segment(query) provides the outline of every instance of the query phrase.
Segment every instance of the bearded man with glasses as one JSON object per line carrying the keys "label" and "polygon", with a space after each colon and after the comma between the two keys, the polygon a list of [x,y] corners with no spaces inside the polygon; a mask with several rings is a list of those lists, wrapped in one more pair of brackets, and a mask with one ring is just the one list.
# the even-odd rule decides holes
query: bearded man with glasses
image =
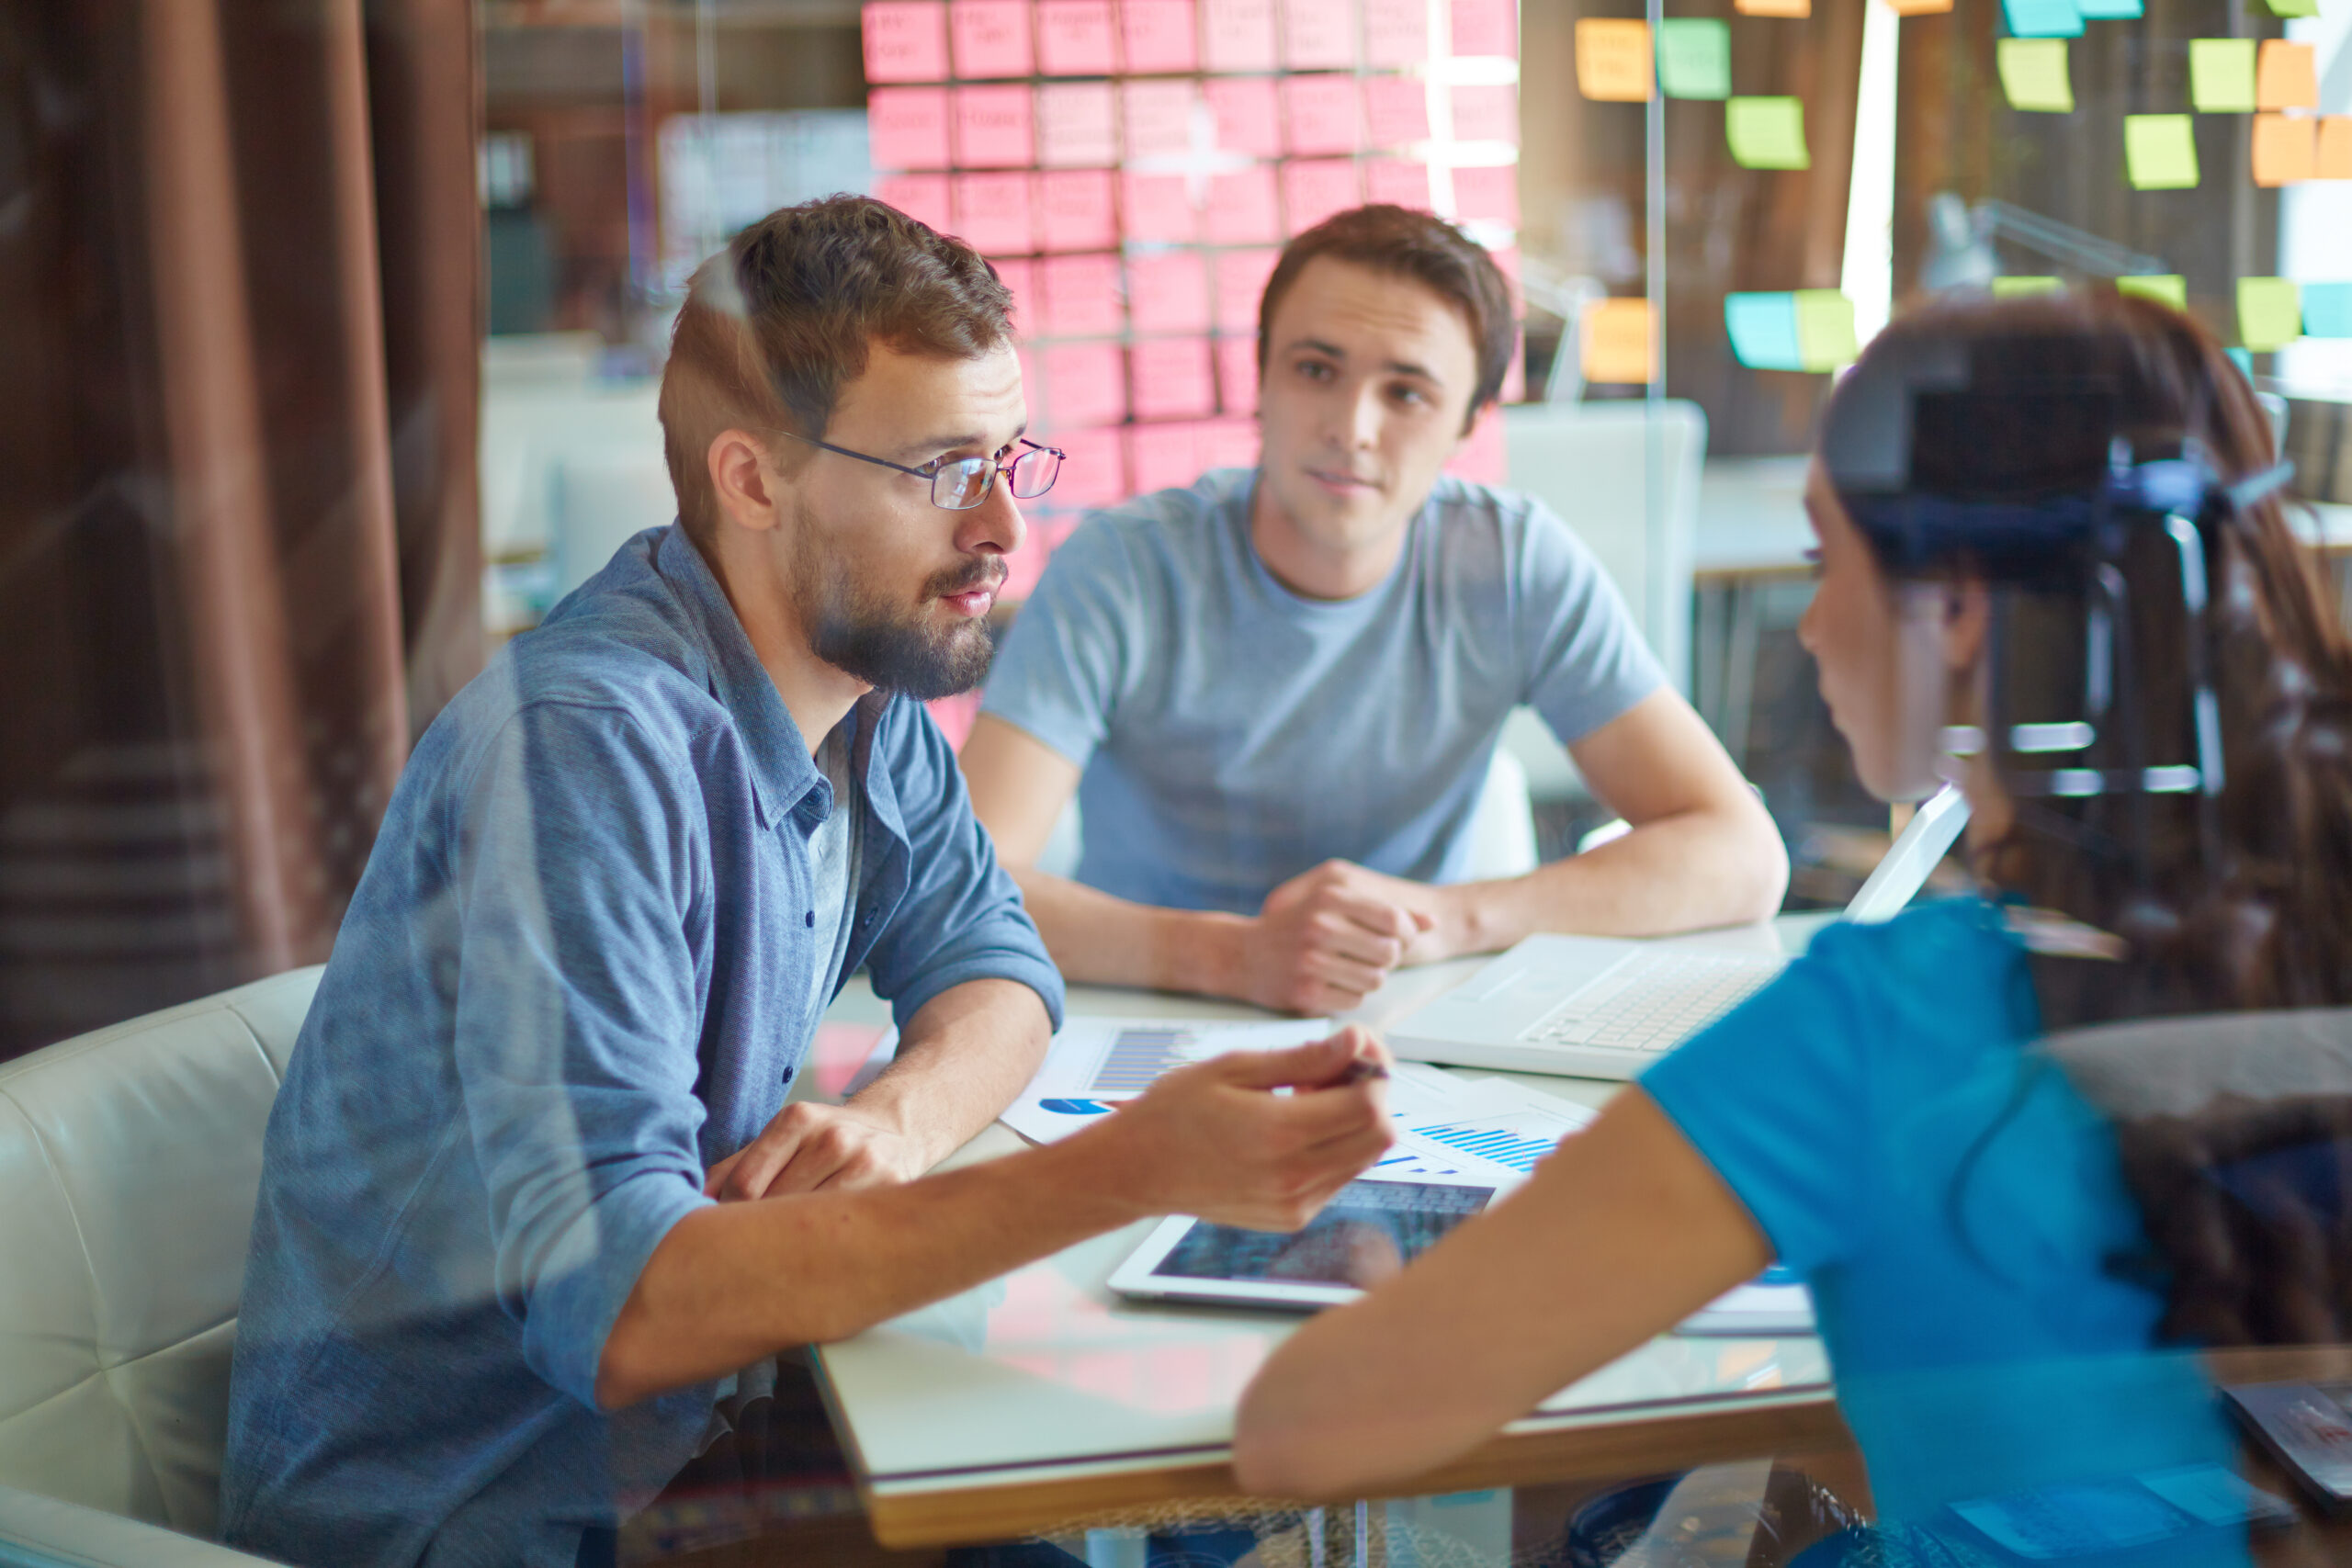
{"label": "bearded man with glasses", "polygon": [[[771,214],[698,271],[679,319],[659,403],[679,518],[641,534],[468,687],[425,734],[402,777],[273,1109],[237,1340],[220,1506],[224,1539],[288,1563],[610,1562],[618,1523],[696,1457],[795,1446],[811,1434],[774,1431],[775,1410],[815,1408],[790,1348],[843,1337],[1133,1219],[1174,1212],[1294,1229],[1388,1144],[1376,1045],[1356,1030],[1311,1047],[1200,1063],[1068,1142],[926,1178],[1031,1077],[1061,1012],[1062,984],[970,810],[951,750],[919,703],[977,682],[989,660],[985,618],[1024,531],[1017,502],[1052,485],[1061,455],[1024,437],[1026,411],[1002,285],[976,253],[876,202],[844,196]],[[784,1103],[825,1005],[859,966],[893,1006],[901,1038],[891,1067],[846,1104]]]}

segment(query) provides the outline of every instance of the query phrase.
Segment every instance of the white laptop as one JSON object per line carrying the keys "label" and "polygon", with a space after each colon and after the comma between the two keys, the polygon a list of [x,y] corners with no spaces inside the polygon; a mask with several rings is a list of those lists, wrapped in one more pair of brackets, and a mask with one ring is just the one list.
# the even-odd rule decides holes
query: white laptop
{"label": "white laptop", "polygon": [[[1682,941],[1672,943],[1540,934],[1527,939],[1488,963],[1467,981],[1401,1018],[1387,1032],[1387,1044],[1401,1058],[1494,1069],[1604,1078],[1631,1078],[1646,1064],[1725,1013],[1779,973],[1788,961],[1784,955]],[[1956,786],[1949,785],[1919,807],[1842,916],[1863,924],[1884,921],[1905,908],[1959,836],[1967,819],[1966,801]]]}

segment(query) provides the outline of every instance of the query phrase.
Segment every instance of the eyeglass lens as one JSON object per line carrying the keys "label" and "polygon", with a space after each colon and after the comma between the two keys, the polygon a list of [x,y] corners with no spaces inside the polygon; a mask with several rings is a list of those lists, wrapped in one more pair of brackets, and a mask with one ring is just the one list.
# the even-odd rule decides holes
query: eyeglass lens
{"label": "eyeglass lens", "polygon": [[[989,458],[967,458],[944,466],[933,476],[933,502],[942,509],[963,510],[978,506],[985,498],[997,465]],[[1031,448],[1003,466],[1014,497],[1032,500],[1049,491],[1057,475],[1059,457],[1049,449]]]}

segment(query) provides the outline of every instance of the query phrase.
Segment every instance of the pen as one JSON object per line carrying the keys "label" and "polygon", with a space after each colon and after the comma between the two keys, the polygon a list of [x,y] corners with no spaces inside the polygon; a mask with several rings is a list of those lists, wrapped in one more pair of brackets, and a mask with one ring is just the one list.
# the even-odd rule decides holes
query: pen
{"label": "pen", "polygon": [[1390,1077],[1387,1067],[1375,1059],[1360,1056],[1352,1059],[1339,1081],[1339,1086],[1351,1085],[1369,1079],[1385,1079]]}

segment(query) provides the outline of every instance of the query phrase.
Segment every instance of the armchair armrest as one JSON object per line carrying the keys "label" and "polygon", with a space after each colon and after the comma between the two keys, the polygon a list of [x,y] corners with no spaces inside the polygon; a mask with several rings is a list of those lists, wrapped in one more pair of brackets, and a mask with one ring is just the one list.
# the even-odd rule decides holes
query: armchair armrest
{"label": "armchair armrest", "polygon": [[0,1568],[270,1568],[268,1561],[134,1519],[0,1485]]}

